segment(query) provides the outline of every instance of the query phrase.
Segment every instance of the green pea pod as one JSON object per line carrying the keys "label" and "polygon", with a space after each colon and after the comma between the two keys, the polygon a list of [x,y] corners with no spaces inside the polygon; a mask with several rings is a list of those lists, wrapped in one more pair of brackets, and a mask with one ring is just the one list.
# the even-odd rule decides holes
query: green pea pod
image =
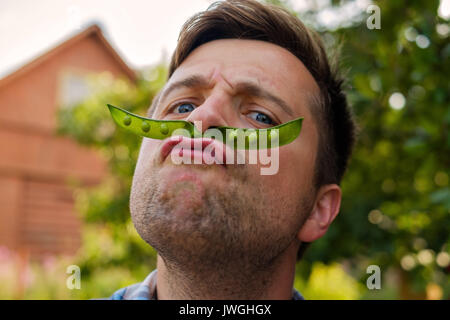
{"label": "green pea pod", "polygon": [[[297,138],[301,131],[303,118],[301,117],[277,126],[272,127],[265,129],[239,128],[229,127],[218,127],[213,129],[220,131],[224,144],[232,145],[238,149],[252,149],[271,148],[273,143],[273,147],[289,144]],[[201,137],[202,135],[191,122],[180,120],[157,120],[139,116],[117,107],[107,104],[111,114],[117,125],[131,132],[144,137],[156,139],[164,139],[171,136],[176,129],[184,129],[189,137]],[[203,135],[216,138],[214,130],[207,130]],[[266,141],[259,141],[262,139],[266,139]]]}

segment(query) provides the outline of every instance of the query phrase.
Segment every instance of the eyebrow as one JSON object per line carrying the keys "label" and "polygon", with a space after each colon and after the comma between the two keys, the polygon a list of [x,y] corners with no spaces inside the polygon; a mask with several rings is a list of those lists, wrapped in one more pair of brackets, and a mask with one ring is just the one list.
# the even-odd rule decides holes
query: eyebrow
{"label": "eyebrow", "polygon": [[203,76],[197,75],[193,75],[183,79],[175,82],[171,84],[166,88],[163,90],[159,99],[158,104],[162,101],[166,99],[169,94],[174,91],[183,88],[190,88],[207,87],[208,85],[208,81]]}
{"label": "eyebrow", "polygon": [[265,89],[251,82],[247,82],[240,82],[235,86],[237,93],[245,93],[251,96],[263,99],[264,100],[268,100],[274,103],[280,107],[283,111],[292,116],[294,115],[293,111],[285,101],[271,93]]}
{"label": "eyebrow", "polygon": [[[236,93],[243,93],[254,97],[259,98],[270,101],[274,103],[280,107],[283,111],[292,116],[294,115],[292,108],[282,99],[271,93],[265,89],[252,82],[248,81],[244,81],[237,83],[234,87]],[[209,83],[206,78],[200,75],[193,75],[183,79],[175,82],[171,84],[163,91],[159,100],[158,104],[162,101],[167,98],[170,93],[178,89],[185,88],[191,88],[208,87]]]}

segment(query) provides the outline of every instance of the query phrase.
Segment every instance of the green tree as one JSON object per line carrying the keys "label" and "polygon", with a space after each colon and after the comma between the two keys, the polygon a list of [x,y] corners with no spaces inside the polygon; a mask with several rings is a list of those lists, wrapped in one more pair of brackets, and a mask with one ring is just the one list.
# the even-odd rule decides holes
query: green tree
{"label": "green tree", "polygon": [[[428,285],[439,286],[443,297],[450,297],[449,269],[447,260],[450,249],[450,190],[448,186],[450,136],[449,81],[448,83],[450,46],[448,41],[449,23],[437,15],[439,1],[378,1],[381,12],[381,29],[367,29],[366,24],[367,13],[356,17],[356,21],[344,21],[347,26],[331,30],[318,26],[328,45],[332,47],[339,42],[341,51],[341,66],[347,70],[349,99],[360,127],[359,139],[351,162],[343,182],[343,201],[340,214],[325,237],[313,244],[305,258],[309,263],[318,260],[330,263],[337,260],[345,260],[354,274],[363,280],[368,277],[365,271],[368,265],[376,264],[394,276],[383,282],[389,287],[389,280],[398,279],[397,295],[404,298],[424,297]],[[363,297],[383,297],[383,291],[368,293]],[[307,12],[308,21],[318,12]],[[340,6],[331,6],[328,10],[337,10]]]}
{"label": "green tree", "polygon": [[141,139],[116,127],[105,104],[109,103],[125,107],[136,114],[144,114],[156,92],[163,86],[167,76],[167,67],[162,64],[141,73],[135,84],[123,79],[114,79],[110,73],[94,74],[87,77],[91,95],[76,106],[64,106],[59,113],[59,133],[70,136],[82,144],[97,149],[107,163],[108,171],[105,179],[101,184],[93,188],[85,188],[79,185],[74,185],[75,189],[77,211],[81,214],[84,222],[83,235],[83,244],[79,251],[76,262],[81,268],[87,288],[78,292],[74,292],[75,297],[92,298],[112,295],[113,291],[132,283],[139,282],[155,267],[156,257],[155,251],[141,239],[133,227],[129,210],[129,196],[133,174],[138,155]]}

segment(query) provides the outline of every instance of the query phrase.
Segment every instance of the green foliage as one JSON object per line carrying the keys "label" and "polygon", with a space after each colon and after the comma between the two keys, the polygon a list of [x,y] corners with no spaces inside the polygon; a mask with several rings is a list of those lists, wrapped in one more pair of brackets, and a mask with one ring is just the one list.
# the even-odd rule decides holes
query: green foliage
{"label": "green foliage", "polygon": [[[342,40],[341,66],[348,69],[349,99],[360,127],[359,140],[343,183],[343,201],[340,214],[325,237],[313,244],[305,258],[310,263],[317,260],[328,262],[345,259],[351,260],[358,267],[355,271],[362,279],[366,279],[365,268],[370,264],[378,264],[383,271],[394,266],[411,291],[411,295],[424,294],[427,284],[436,283],[442,287],[444,297],[450,296],[449,270],[437,264],[436,257],[441,252],[450,252],[450,215],[448,178],[450,159],[449,63],[450,45],[447,36],[439,35],[435,26],[439,24],[448,26],[448,22],[436,16],[439,1],[416,2],[380,1],[381,15],[381,30],[366,29],[365,21],[351,27],[323,33],[330,43]],[[391,95],[398,92],[405,97],[404,108],[394,109],[389,102]],[[425,48],[418,47],[417,35],[429,38],[429,46]],[[413,263],[402,263],[402,259],[409,254],[413,259]],[[432,259],[419,259],[424,253],[431,252]]]}
{"label": "green foliage", "polygon": [[72,137],[83,144],[97,149],[107,162],[108,168],[107,176],[101,184],[93,188],[79,188],[75,191],[77,211],[81,214],[86,224],[83,231],[83,245],[74,263],[80,266],[87,289],[82,291],[90,294],[79,296],[83,298],[93,298],[111,295],[114,291],[129,284],[142,281],[156,265],[156,252],[140,238],[133,226],[129,210],[129,196],[133,174],[138,155],[141,139],[136,136],[116,127],[105,104],[111,103],[123,106],[133,113],[145,114],[156,92],[161,88],[167,77],[167,69],[163,64],[142,73],[135,85],[124,79],[115,79],[108,73],[90,75],[87,79],[93,94],[76,106],[63,106],[59,113],[59,132]]}
{"label": "green foliage", "polygon": [[303,281],[302,277],[297,277],[294,285],[302,294],[307,300],[315,299],[320,300],[352,300],[357,299],[360,297],[363,290],[363,285],[346,273],[341,265],[335,262],[328,266],[319,262],[313,264],[311,273],[307,281]]}

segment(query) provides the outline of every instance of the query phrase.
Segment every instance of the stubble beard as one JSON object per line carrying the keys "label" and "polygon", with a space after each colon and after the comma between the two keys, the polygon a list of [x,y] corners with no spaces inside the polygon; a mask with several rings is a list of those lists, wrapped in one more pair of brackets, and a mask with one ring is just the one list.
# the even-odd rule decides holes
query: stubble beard
{"label": "stubble beard", "polygon": [[[249,283],[257,282],[263,277],[268,276],[276,266],[277,259],[286,249],[291,244],[310,211],[310,199],[306,197],[300,200],[294,209],[273,196],[276,190],[268,190],[256,181],[250,178],[246,166],[229,167],[227,174],[232,175],[228,183],[219,187],[207,186],[201,192],[201,200],[181,217],[172,213],[180,210],[178,202],[172,199],[173,193],[162,187],[161,166],[154,164],[144,169],[145,173],[136,171],[133,182],[130,200],[130,206],[133,222],[140,236],[157,251],[168,269],[177,274],[189,277],[193,280],[205,279],[206,275],[214,274],[214,279],[209,279],[218,283],[225,281],[231,277],[238,283],[247,284],[242,290],[251,290]],[[203,166],[188,168],[194,170],[215,170],[220,168],[207,167]],[[191,192],[196,192],[195,184],[186,183],[185,188]],[[293,224],[292,213],[295,209],[297,218]],[[291,221],[287,218],[291,214]]]}

